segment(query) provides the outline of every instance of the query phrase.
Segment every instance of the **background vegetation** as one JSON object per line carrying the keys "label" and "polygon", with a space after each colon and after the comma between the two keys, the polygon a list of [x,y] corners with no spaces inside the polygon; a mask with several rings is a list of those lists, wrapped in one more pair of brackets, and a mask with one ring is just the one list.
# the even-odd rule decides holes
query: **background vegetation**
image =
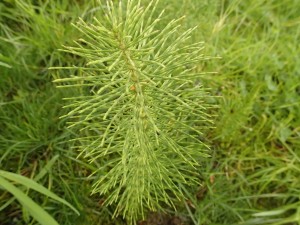
{"label": "background vegetation", "polygon": [[[165,213],[160,212],[150,213],[145,221],[138,221],[139,224],[195,224],[199,225],[244,224],[280,224],[293,225],[300,224],[300,58],[297,54],[300,50],[300,6],[298,0],[271,0],[267,1],[253,0],[246,1],[238,0],[164,0],[159,3],[157,13],[165,9],[164,19],[161,24],[162,27],[172,19],[185,15],[181,29],[185,30],[197,25],[190,42],[205,41],[205,54],[219,58],[199,63],[197,70],[216,73],[209,73],[201,78],[205,87],[210,89],[211,95],[220,97],[207,99],[210,103],[218,105],[218,109],[210,109],[209,113],[215,115],[214,120],[215,128],[205,131],[205,142],[211,146],[211,158],[203,160],[200,172],[201,186],[193,190],[185,190],[187,198],[185,202],[178,202],[177,211],[167,208]],[[127,224],[122,218],[112,219],[113,207],[103,207],[103,198],[98,195],[90,195],[92,181],[87,177],[94,168],[83,160],[76,159],[78,153],[70,140],[76,135],[66,128],[66,121],[58,118],[67,113],[62,98],[74,95],[71,91],[57,89],[52,82],[59,72],[47,70],[52,66],[69,66],[83,63],[82,59],[69,54],[57,51],[63,45],[69,45],[80,36],[70,24],[80,17],[88,21],[105,6],[92,1],[58,0],[45,1],[23,0],[2,0],[0,7],[0,169],[24,175],[34,180],[69,202],[80,211],[80,217],[66,205],[56,202],[44,195],[31,191],[23,190],[60,223],[65,225],[98,224]],[[0,225],[37,224],[28,213],[3,187],[0,182]],[[148,4],[149,0],[142,0],[142,4]]]}

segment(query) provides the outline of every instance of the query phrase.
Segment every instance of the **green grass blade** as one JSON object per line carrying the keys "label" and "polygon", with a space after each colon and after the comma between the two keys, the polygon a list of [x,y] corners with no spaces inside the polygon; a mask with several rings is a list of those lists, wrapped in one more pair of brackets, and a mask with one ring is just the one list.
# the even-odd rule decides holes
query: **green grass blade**
{"label": "green grass blade", "polygon": [[1,176],[9,180],[16,182],[36,191],[49,197],[61,203],[66,205],[79,215],[79,212],[69,203],[55,194],[39,184],[32,180],[26,177],[13,173],[0,170],[0,176]]}
{"label": "green grass blade", "polygon": [[56,161],[58,160],[59,156],[60,155],[55,155],[45,166],[37,175],[37,176],[34,177],[34,181],[37,181],[44,177],[48,172]]}
{"label": "green grass blade", "polygon": [[56,220],[52,217],[41,207],[25,194],[19,189],[12,184],[4,178],[0,177],[0,186],[1,186],[6,190],[16,197],[19,202],[27,209],[31,216],[41,224],[44,225],[59,225]]}
{"label": "green grass blade", "polygon": [[2,66],[8,68],[13,68],[11,66],[5,63],[0,61],[0,66]]}

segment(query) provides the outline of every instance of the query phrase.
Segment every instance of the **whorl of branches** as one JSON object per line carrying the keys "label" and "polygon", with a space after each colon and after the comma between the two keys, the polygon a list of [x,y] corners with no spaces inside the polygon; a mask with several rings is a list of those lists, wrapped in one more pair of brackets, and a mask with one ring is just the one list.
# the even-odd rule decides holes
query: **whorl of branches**
{"label": "whorl of branches", "polygon": [[207,59],[202,55],[203,43],[189,45],[185,43],[194,29],[190,29],[180,34],[178,31],[180,19],[170,21],[161,31],[156,28],[162,17],[162,12],[158,17],[154,17],[157,6],[157,1],[152,1],[147,7],[142,7],[139,1],[129,0],[126,5],[120,3],[117,7],[110,0],[105,8],[105,21],[95,17],[93,23],[86,23],[81,18],[75,26],[82,36],[73,47],[64,47],[64,51],[74,54],[83,58],[86,62],[85,66],[66,68],[77,71],[76,75],[55,80],[62,87],[75,87],[81,90],[81,94],[67,99],[69,112],[66,116],[70,122],[70,128],[81,130],[75,141],[79,144],[80,154],[91,162],[101,166],[92,173],[95,180],[92,193],[98,193],[104,196],[106,204],[112,204],[116,207],[115,216],[122,214],[131,221],[135,221],[138,217],[143,216],[146,209],[157,210],[163,203],[174,207],[174,201],[183,199],[182,185],[192,185],[197,183],[197,169],[199,162],[199,158],[207,156],[206,152],[207,146],[200,141],[202,125],[209,121],[205,105],[206,92],[199,84],[199,73],[196,73],[195,66],[201,61]]}

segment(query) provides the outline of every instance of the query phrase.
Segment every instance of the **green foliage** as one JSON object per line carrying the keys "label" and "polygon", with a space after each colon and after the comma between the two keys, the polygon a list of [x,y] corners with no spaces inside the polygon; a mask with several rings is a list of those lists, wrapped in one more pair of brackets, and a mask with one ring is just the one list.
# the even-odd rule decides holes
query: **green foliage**
{"label": "green foliage", "polygon": [[[80,130],[81,136],[75,139],[80,145],[81,154],[91,162],[98,162],[99,168],[92,173],[96,178],[92,193],[99,193],[106,196],[106,205],[117,203],[115,215],[123,214],[131,221],[135,221],[141,214],[144,218],[144,209],[157,210],[164,203],[173,207],[175,199],[182,200],[184,197],[180,185],[193,185],[197,183],[197,170],[201,157],[206,157],[207,147],[200,140],[202,135],[201,131],[207,123],[209,116],[205,113],[206,107],[205,99],[206,94],[199,77],[202,73],[196,71],[194,65],[206,59],[202,54],[203,44],[197,43],[190,45],[184,45],[194,28],[177,35],[180,19],[171,21],[163,30],[157,30],[157,25],[161,19],[162,14],[157,18],[153,17],[158,1],[153,1],[146,7],[142,7],[138,1],[128,1],[125,11],[121,2],[117,8],[110,1],[107,5],[107,9],[104,22],[94,17],[94,24],[87,24],[81,19],[75,26],[82,36],[76,43],[76,47],[65,47],[65,51],[83,57],[86,62],[85,66],[75,66],[71,68],[74,72],[71,77],[54,80],[64,85],[58,87],[71,87],[80,89],[80,95],[68,98],[69,113],[65,117],[71,118],[70,127]],[[179,37],[173,39],[174,34]]]}
{"label": "green foliage", "polygon": [[38,221],[41,225],[58,225],[58,223],[40,206],[36,203],[21,190],[11,182],[16,182],[36,191],[40,192],[40,193],[56,200],[57,201],[66,205],[79,214],[77,210],[71,205],[63,199],[59,197],[47,189],[30,179],[20,175],[13,173],[0,170],[0,185],[5,190],[9,192],[22,204],[25,209],[27,209],[31,216]]}
{"label": "green foliage", "polygon": [[[62,162],[67,163],[72,160],[66,160],[67,154],[57,159],[57,154],[62,154],[61,148],[65,146],[60,142],[71,134],[62,130],[64,121],[57,120],[61,109],[60,101],[62,97],[51,82],[50,75],[46,69],[53,63],[60,65],[63,55],[54,53],[54,49],[58,48],[62,40],[67,41],[73,34],[67,30],[72,26],[64,27],[63,23],[69,23],[76,14],[77,3],[68,8],[68,1],[59,1],[55,2],[43,1],[0,1],[0,61],[5,63],[0,65],[0,166],[2,170],[15,172],[15,174],[21,174],[35,181],[65,199],[77,208],[79,206],[67,190],[62,191],[61,186],[64,170],[60,169]],[[68,224],[68,220],[64,219],[69,215],[80,221],[78,217],[67,205],[55,203],[52,198],[37,192],[31,191],[27,188],[6,178],[6,189],[3,188],[4,183],[0,182],[0,224],[6,225],[12,223],[17,225],[30,224],[37,224],[36,217],[44,217],[45,210],[61,224]],[[45,217],[42,223],[52,222]],[[14,191],[15,197],[10,194],[10,190]],[[72,11],[73,15],[67,13],[68,9]],[[29,206],[33,211],[28,210]],[[72,171],[68,167],[68,172]],[[25,203],[24,207],[21,202]]]}
{"label": "green foliage", "polygon": [[[299,213],[300,121],[300,78],[299,74],[300,62],[299,54],[300,24],[299,16],[300,6],[298,0],[247,0],[183,0],[165,0],[157,3],[152,19],[157,18],[162,10],[166,11],[155,25],[155,30],[163,30],[175,18],[186,16],[177,22],[179,26],[166,43],[165,48],[189,28],[197,26],[186,40],[178,48],[203,40],[206,47],[199,53],[222,58],[196,62],[194,71],[217,71],[198,77],[202,85],[218,98],[204,97],[208,101],[218,105],[218,109],[208,108],[206,112],[212,116],[215,129],[207,129],[201,124],[194,127],[202,132],[201,139],[210,145],[212,158],[199,158],[200,165],[197,169],[200,185],[193,186],[183,185],[179,186],[185,197],[185,201],[177,201],[169,191],[177,211],[163,203],[161,207],[166,211],[145,215],[145,221],[137,221],[138,224],[181,224],[185,225],[228,224],[294,225],[299,224]],[[0,4],[0,168],[32,179],[71,203],[81,212],[79,217],[65,204],[59,204],[48,197],[14,182],[9,182],[46,210],[61,225],[126,225],[126,221],[119,217],[112,219],[117,203],[107,206],[102,204],[112,192],[102,195],[90,195],[91,186],[102,174],[89,175],[107,163],[107,159],[119,158],[116,154],[98,159],[91,163],[81,157],[77,159],[79,148],[85,157],[82,147],[88,144],[83,140],[69,141],[81,137],[89,137],[94,131],[82,130],[82,124],[66,130],[66,120],[75,123],[84,117],[59,119],[61,115],[66,115],[75,108],[62,108],[66,103],[61,99],[79,96],[92,96],[100,85],[57,89],[51,78],[69,78],[70,71],[82,77],[90,69],[99,69],[99,64],[86,66],[86,58],[65,51],[57,51],[62,45],[80,47],[72,41],[87,37],[70,25],[81,17],[89,27],[96,24],[93,15],[108,29],[110,24],[104,16],[109,12],[104,0],[98,1],[70,0],[2,0]],[[38,224],[12,195],[2,188],[0,192],[0,225],[11,225]],[[71,67],[71,70],[48,70],[49,67]],[[141,0],[141,6],[147,7],[151,0]],[[76,85],[80,82],[66,81],[59,84]],[[83,81],[84,85],[88,85],[90,81]],[[123,4],[123,13],[127,8]],[[102,69],[109,69],[107,64]],[[122,0],[125,5],[128,0]],[[69,104],[75,104],[73,99]]]}

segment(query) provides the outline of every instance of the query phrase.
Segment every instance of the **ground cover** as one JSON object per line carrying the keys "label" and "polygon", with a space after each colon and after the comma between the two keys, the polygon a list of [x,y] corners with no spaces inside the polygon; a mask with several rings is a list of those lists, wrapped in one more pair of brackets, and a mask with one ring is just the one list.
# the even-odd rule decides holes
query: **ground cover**
{"label": "ground cover", "polygon": [[[161,25],[161,29],[171,20],[185,15],[178,32],[197,26],[188,42],[192,43],[204,41],[206,55],[213,58],[198,64],[196,70],[209,72],[201,77],[201,81],[213,97],[207,97],[208,103],[219,107],[209,109],[209,113],[213,116],[214,128],[204,130],[203,142],[209,145],[211,157],[202,160],[199,178],[201,185],[193,188],[182,187],[187,199],[177,204],[177,211],[166,206],[165,212],[150,213],[144,220],[137,221],[138,224],[228,224],[300,224],[300,119],[300,60],[298,56],[300,33],[300,7],[297,0],[280,1],[276,0],[266,1],[253,0],[249,1],[220,1],[168,0],[159,2],[157,12],[166,9]],[[59,118],[68,112],[62,99],[76,94],[73,89],[64,90],[58,89],[52,81],[60,76],[69,76],[68,71],[47,70],[49,67],[70,66],[84,64],[84,59],[58,50],[64,45],[70,45],[81,36],[71,24],[80,17],[89,22],[95,14],[102,16],[100,9],[105,9],[104,0],[101,4],[90,1],[52,1],[4,0],[0,4],[0,169],[29,177],[72,204],[80,213],[80,217],[66,205],[56,202],[42,194],[22,189],[29,196],[37,202],[61,224],[127,224],[121,217],[111,219],[115,205],[103,206],[104,197],[97,195],[90,195],[93,178],[88,177],[95,166],[82,159],[77,157],[76,143],[70,142],[77,134],[66,128],[68,120]],[[0,224],[37,224],[17,200],[0,186]],[[143,0],[141,4],[146,5],[150,2]]]}

